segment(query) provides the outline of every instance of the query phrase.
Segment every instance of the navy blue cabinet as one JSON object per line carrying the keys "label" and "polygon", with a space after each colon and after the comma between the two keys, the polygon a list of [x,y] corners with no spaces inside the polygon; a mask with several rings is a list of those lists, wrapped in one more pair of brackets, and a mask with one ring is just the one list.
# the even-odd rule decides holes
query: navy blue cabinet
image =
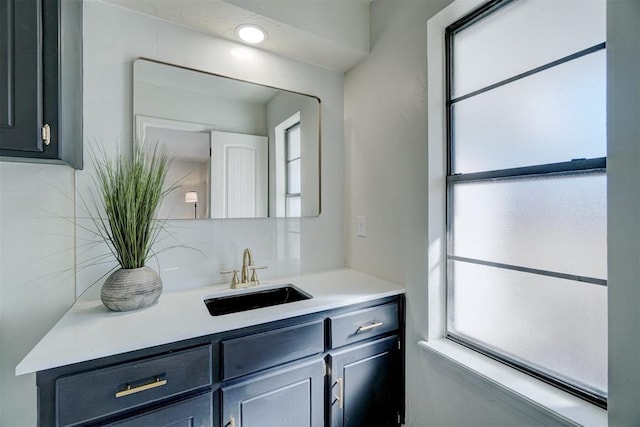
{"label": "navy blue cabinet", "polygon": [[222,386],[222,410],[223,426],[236,427],[322,427],[324,423],[324,362],[320,358],[286,367],[232,384]]}
{"label": "navy blue cabinet", "polygon": [[355,427],[400,426],[404,415],[404,362],[402,341],[404,332],[404,296],[396,296],[346,307],[215,334],[38,372],[36,378],[38,390],[38,423],[42,426],[74,426],[97,425],[153,426],[176,425],[226,427]]}
{"label": "navy blue cabinet", "polygon": [[42,142],[39,136],[39,128],[42,123],[42,45],[41,41],[42,3],[35,1],[4,0],[0,5],[2,9],[0,16],[0,31],[2,35],[0,47],[0,76],[2,84],[0,86],[0,142],[2,149],[17,150],[42,149]]}
{"label": "navy blue cabinet", "polygon": [[211,391],[207,393],[181,401],[167,405],[158,409],[148,411],[122,420],[107,424],[108,426],[121,427],[138,427],[142,426],[165,427],[175,427],[179,426],[192,427],[206,427],[211,426],[213,421],[212,414],[212,396]]}
{"label": "navy blue cabinet", "polygon": [[397,335],[353,346],[330,353],[331,376],[330,381],[330,427],[360,427],[397,426],[401,423],[402,389],[403,382],[401,377],[400,340]]}
{"label": "navy blue cabinet", "polygon": [[280,327],[254,333],[243,334],[242,336],[223,340],[220,345],[222,358],[222,379],[225,380],[259,371],[324,352],[324,328],[322,319],[315,319],[309,322],[297,323],[290,326]]}
{"label": "navy blue cabinet", "polygon": [[66,163],[78,169],[82,167],[82,0],[1,0],[0,5],[0,156],[3,160],[38,161],[53,163]]}
{"label": "navy blue cabinet", "polygon": [[92,422],[133,409],[156,403],[160,401],[210,387],[212,383],[212,356],[211,345],[201,346],[172,353],[74,374],[62,376],[55,381],[57,403],[57,420],[60,425],[75,425]]}

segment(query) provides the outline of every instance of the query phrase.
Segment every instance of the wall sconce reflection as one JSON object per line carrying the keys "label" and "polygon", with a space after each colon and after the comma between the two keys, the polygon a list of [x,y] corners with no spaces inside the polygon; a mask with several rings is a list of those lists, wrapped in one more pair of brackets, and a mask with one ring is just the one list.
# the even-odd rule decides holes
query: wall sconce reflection
{"label": "wall sconce reflection", "polygon": [[186,193],[185,194],[185,200],[184,198],[185,203],[193,203],[194,205],[194,219],[197,219],[197,208],[198,196],[196,191],[190,191]]}

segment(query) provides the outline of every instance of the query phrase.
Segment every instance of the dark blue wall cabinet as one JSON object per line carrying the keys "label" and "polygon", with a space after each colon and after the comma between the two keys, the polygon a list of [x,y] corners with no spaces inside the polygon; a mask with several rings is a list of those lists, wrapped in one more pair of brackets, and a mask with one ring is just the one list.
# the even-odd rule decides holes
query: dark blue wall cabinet
{"label": "dark blue wall cabinet", "polygon": [[82,167],[82,0],[0,0],[0,159],[5,160],[58,163],[66,163],[78,169]]}
{"label": "dark blue wall cabinet", "polygon": [[37,373],[38,401],[38,422],[40,426],[82,426],[86,425],[240,427],[357,427],[400,426],[404,419],[404,296],[401,295],[192,339],[61,367]]}

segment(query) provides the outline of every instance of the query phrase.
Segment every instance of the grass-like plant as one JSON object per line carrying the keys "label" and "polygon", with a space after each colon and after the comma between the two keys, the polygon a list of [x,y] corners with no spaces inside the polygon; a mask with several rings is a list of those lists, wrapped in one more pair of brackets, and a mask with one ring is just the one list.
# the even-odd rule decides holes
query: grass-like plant
{"label": "grass-like plant", "polygon": [[96,169],[95,182],[98,192],[98,200],[94,199],[97,208],[104,211],[104,215],[94,215],[92,218],[98,233],[107,244],[112,253],[122,268],[129,269],[144,267],[149,259],[153,256],[152,247],[163,227],[163,223],[155,219],[157,210],[165,196],[175,188],[165,188],[165,178],[171,162],[166,150],[157,145],[137,144],[132,157],[128,158],[120,155],[115,158],[110,157],[102,150],[99,156],[93,156]]}

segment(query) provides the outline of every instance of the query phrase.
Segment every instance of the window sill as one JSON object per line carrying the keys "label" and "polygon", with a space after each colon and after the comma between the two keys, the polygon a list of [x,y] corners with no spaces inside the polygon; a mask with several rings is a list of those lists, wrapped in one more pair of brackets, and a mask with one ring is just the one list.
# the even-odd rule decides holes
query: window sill
{"label": "window sill", "polygon": [[588,426],[607,426],[607,411],[565,392],[467,348],[444,338],[430,341],[419,341],[418,346],[451,362],[487,382],[496,386],[504,392],[509,393],[539,409],[562,422]]}

